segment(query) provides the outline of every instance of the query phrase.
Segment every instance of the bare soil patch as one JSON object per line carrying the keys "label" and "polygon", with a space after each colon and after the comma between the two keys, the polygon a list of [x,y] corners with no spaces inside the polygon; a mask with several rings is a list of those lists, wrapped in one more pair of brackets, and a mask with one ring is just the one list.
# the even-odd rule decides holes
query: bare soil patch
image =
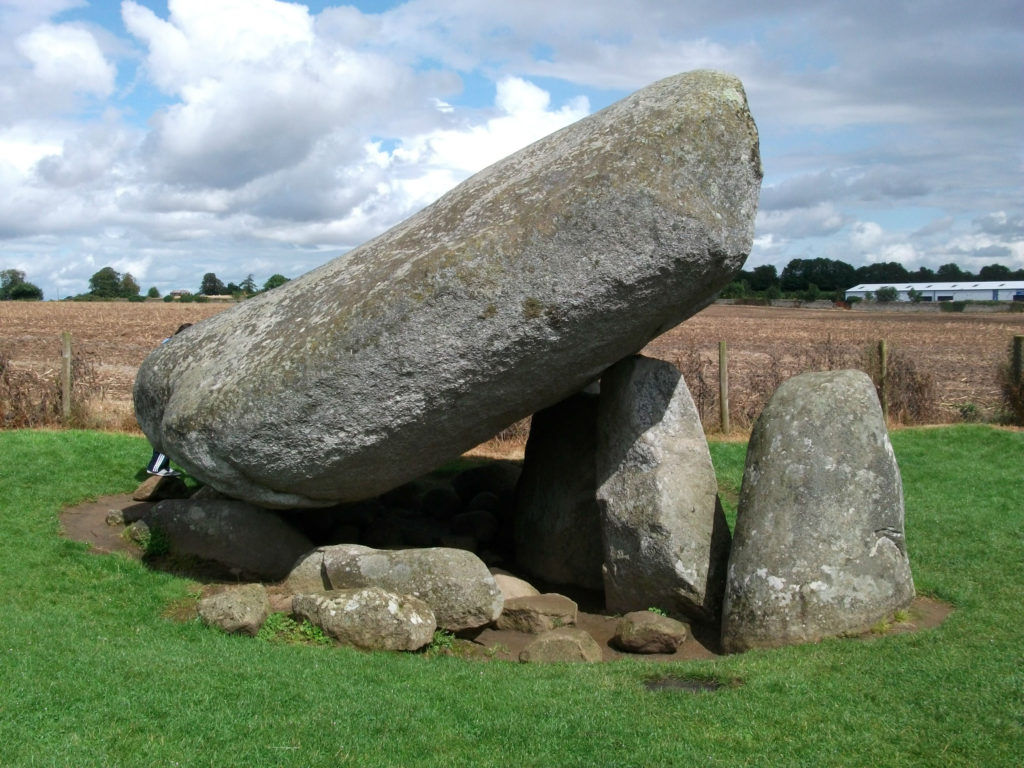
{"label": "bare soil patch", "polygon": [[[120,513],[128,519],[140,518],[150,503],[133,501],[128,493],[104,497],[64,510],[60,516],[61,532],[66,538],[87,543],[98,554],[118,554],[142,560],[145,555],[139,545],[122,535],[124,527],[106,522],[110,513]],[[610,642],[615,633],[618,617],[603,611],[600,593],[571,590],[558,590],[576,601],[580,608],[576,625],[591,634],[602,648],[603,661],[631,658],[657,662],[685,661],[715,658],[720,654],[717,631],[694,624],[686,641],[673,654],[626,654],[613,647]],[[517,661],[520,653],[536,636],[528,633],[487,628],[457,640],[447,653],[461,657],[491,660]],[[905,621],[879,627],[859,637],[868,639],[893,633],[912,632],[939,626],[952,611],[952,605],[920,595],[915,600]],[[146,561],[151,568],[166,570],[201,583],[200,593],[207,594],[219,590],[230,580],[201,563],[182,563],[166,557]],[[166,617],[186,622],[196,617],[196,600],[188,599],[168,606]],[[289,601],[276,584],[267,584],[274,610],[288,610]]]}

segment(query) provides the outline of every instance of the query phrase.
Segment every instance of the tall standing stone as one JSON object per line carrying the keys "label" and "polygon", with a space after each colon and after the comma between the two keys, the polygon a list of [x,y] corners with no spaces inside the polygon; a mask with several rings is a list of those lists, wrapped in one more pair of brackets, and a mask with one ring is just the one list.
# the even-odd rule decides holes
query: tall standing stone
{"label": "tall standing stone", "polygon": [[741,493],[723,611],[722,644],[727,652],[794,644],[866,629],[912,602],[915,591],[906,550],[901,479],[874,386],[864,372],[848,370],[800,375],[782,383],[763,411],[751,435]]}
{"label": "tall standing stone", "polygon": [[527,572],[551,584],[577,586],[594,590],[601,590],[603,553],[600,516],[596,496],[596,453],[598,396],[584,391],[534,415],[516,495],[515,533],[516,561]]}
{"label": "tall standing stone", "polygon": [[604,575],[606,606],[611,610],[626,612],[656,607],[675,615],[683,614],[705,621],[719,617],[729,548],[729,532],[717,495],[717,481],[698,413],[680,372],[669,363],[636,355],[613,366],[602,379],[598,426],[597,489],[605,548]]}
{"label": "tall standing stone", "polygon": [[757,134],[740,81],[730,75],[701,71],[669,77],[488,167],[390,231],[297,279],[195,325],[152,353],[139,369],[134,392],[136,416],[148,439],[196,477],[230,496],[266,506],[320,506],[372,497],[435,468],[511,424],[580,390],[609,366],[705,306],[741,267],[750,249],[761,176]]}

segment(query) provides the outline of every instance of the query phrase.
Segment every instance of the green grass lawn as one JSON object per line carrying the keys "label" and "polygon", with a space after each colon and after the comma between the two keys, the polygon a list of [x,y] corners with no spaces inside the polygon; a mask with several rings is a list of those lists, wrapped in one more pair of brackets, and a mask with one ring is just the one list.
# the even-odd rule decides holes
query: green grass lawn
{"label": "green grass lawn", "polygon": [[[139,437],[83,432],[0,432],[0,766],[897,766],[1018,766],[1024,750],[1024,435],[978,426],[899,431],[892,436],[905,485],[908,544],[918,590],[954,603],[955,611],[939,629],[867,640],[841,640],[669,666],[639,660],[593,665],[532,665],[365,653],[337,648],[271,645],[161,618],[167,604],[196,587],[120,556],[97,556],[57,535],[61,506],[132,488],[150,450]],[[712,694],[644,690],[644,680],[665,673],[739,681]],[[711,445],[726,499],[739,488],[745,445]]]}

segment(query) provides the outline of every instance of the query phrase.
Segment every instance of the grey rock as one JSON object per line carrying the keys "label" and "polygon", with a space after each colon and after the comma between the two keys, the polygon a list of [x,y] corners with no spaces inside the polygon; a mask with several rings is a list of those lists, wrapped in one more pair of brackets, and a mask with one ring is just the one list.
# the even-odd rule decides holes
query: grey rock
{"label": "grey rock", "polygon": [[527,596],[506,600],[501,614],[495,623],[498,629],[538,634],[564,626],[575,626],[578,614],[578,606],[574,601],[560,594],[549,593],[535,596]]}
{"label": "grey rock", "polygon": [[328,635],[343,644],[366,650],[415,651],[431,642],[436,626],[435,617],[429,606],[423,601],[407,595],[398,595],[376,587],[364,588],[333,590],[319,593],[295,595],[292,601],[292,611],[299,618],[321,628]]}
{"label": "grey rock", "polygon": [[231,496],[270,507],[315,507],[376,496],[451,460],[515,421],[563,399],[597,378],[604,369],[707,305],[740,269],[751,247],[761,175],[757,134],[739,79],[702,70],[667,78],[518,152],[475,175],[405,222],[300,278],[209,318],[169,340],[144,361],[135,380],[134,399],[138,421],[149,440],[194,476]]}
{"label": "grey rock", "polygon": [[902,482],[874,387],[867,375],[858,371],[838,371],[797,376],[781,384],[755,425],[748,448],[723,611],[722,644],[727,652],[794,644],[865,629],[912,602],[914,589],[905,542]]}
{"label": "grey rock", "polygon": [[675,367],[663,361],[637,356],[621,361],[602,377],[597,450],[598,497],[604,537],[604,582],[607,608],[621,613],[657,606],[669,613],[713,621],[719,617],[729,550],[729,532],[717,494],[717,481],[699,416],[683,378]]}
{"label": "grey rock", "polygon": [[323,548],[318,548],[302,555],[295,563],[287,576],[283,581],[282,585],[287,592],[294,594],[320,592],[330,588],[323,573]]}
{"label": "grey rock", "polygon": [[586,393],[579,393],[534,415],[524,457],[523,469],[517,489],[514,533],[516,560],[529,574],[555,585],[572,585],[596,590],[602,588],[603,551],[600,513],[597,502],[596,441],[598,396]]}
{"label": "grey rock", "polygon": [[628,613],[619,620],[611,644],[623,651],[640,654],[672,654],[686,640],[688,633],[687,625],[670,617],[660,615],[651,611],[638,611]]}
{"label": "grey rock", "polygon": [[493,622],[501,612],[503,601],[501,593],[485,564],[472,553],[461,549],[443,548],[362,551],[361,547],[343,546],[323,548],[323,569],[327,582],[332,589],[341,589],[374,586],[399,594],[414,596],[426,602],[434,612],[438,626],[452,632],[481,627]]}
{"label": "grey rock", "polygon": [[597,662],[602,660],[603,652],[597,641],[587,631],[573,627],[564,627],[551,630],[540,635],[522,650],[519,657],[520,661],[526,663],[561,662]]}
{"label": "grey rock", "polygon": [[227,587],[224,591],[202,598],[198,604],[198,612],[201,619],[208,625],[218,627],[229,633],[240,633],[255,636],[265,621],[270,611],[270,603],[266,589],[260,584],[245,584]]}
{"label": "grey rock", "polygon": [[189,555],[218,563],[239,573],[265,579],[276,580],[286,576],[300,555],[312,549],[311,542],[273,512],[240,501],[239,500],[164,500],[147,511],[145,519],[150,528],[164,535],[171,553]]}
{"label": "grey rock", "polygon": [[168,476],[154,476],[149,477],[138,486],[131,496],[134,501],[158,501],[166,499],[180,499],[189,497],[189,489],[180,477]]}
{"label": "grey rock", "polygon": [[535,587],[528,582],[511,574],[492,568],[491,571],[496,583],[502,594],[505,605],[513,598],[539,595],[541,593]]}

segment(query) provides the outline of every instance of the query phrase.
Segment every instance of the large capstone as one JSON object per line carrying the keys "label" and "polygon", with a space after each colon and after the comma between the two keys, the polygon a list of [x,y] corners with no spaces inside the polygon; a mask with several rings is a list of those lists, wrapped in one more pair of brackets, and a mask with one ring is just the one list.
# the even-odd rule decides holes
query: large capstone
{"label": "large capstone", "polygon": [[901,479],[874,386],[867,375],[857,370],[802,374],[780,385],[755,425],[749,445],[730,560],[723,611],[722,644],[726,651],[779,646],[864,630],[913,602],[914,591],[904,535],[904,513]]}
{"label": "large capstone", "polygon": [[708,446],[694,402],[678,369],[663,361],[635,355],[616,364],[602,378],[598,423],[597,492],[604,542],[604,578],[606,605],[611,610],[624,613],[656,607],[675,615],[684,615],[706,621],[719,619],[730,540],[727,524],[718,497],[717,482]]}
{"label": "large capstone", "polygon": [[312,272],[185,330],[151,354],[139,369],[134,394],[137,420],[150,441],[196,477],[228,495],[267,506],[320,506],[372,497],[435,468],[511,424],[580,390],[608,367],[707,305],[741,267],[750,249],[761,176],[757,134],[740,81],[730,75],[701,71],[667,78],[508,157],[474,176],[398,226]]}

